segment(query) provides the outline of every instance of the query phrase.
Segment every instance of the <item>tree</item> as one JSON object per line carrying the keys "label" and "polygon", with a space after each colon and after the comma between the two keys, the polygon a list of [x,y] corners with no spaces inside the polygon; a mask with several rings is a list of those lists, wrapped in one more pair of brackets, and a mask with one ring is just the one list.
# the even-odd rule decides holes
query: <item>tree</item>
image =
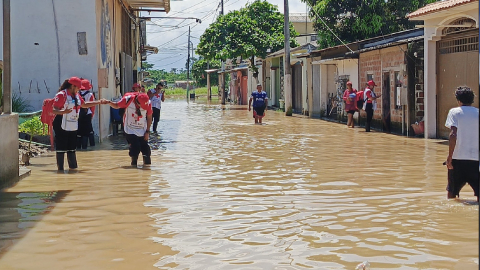
{"label": "tree", "polygon": [[145,61],[141,63],[143,64],[142,65],[141,69],[145,71],[151,70],[154,66],[154,64],[151,64]]}
{"label": "tree", "polygon": [[[207,77],[205,70],[207,70],[207,62],[209,62],[208,69],[219,69],[221,66],[220,61],[216,60],[210,61],[210,62],[200,57],[200,59],[193,64],[192,72],[192,76],[193,78],[196,82],[197,86],[206,86],[207,84],[207,80],[206,75]],[[210,79],[211,85],[218,85],[218,73],[216,72],[212,72],[214,73],[210,73]]]}
{"label": "tree", "polygon": [[[207,60],[219,60],[234,59],[238,57],[250,60],[249,68],[254,73],[254,77],[257,77],[258,69],[255,65],[254,61],[255,57],[266,58],[268,48],[273,52],[284,48],[284,16],[279,12],[277,7],[263,0],[257,0],[252,3],[247,5],[239,10],[232,11],[223,16],[221,16],[213,23],[209,26],[201,37],[196,52]],[[294,29],[292,24],[290,24],[290,46],[293,47],[299,46],[295,39],[298,34]]]}
{"label": "tree", "polygon": [[[329,47],[341,44],[334,34],[346,43],[352,42],[414,28],[414,23],[407,20],[406,15],[431,2],[435,2],[435,0],[302,0],[310,6],[310,14],[314,21],[314,27],[318,32],[319,39],[318,43],[321,48]],[[328,29],[329,28],[333,31],[333,33]],[[328,28],[324,25],[328,25]]]}

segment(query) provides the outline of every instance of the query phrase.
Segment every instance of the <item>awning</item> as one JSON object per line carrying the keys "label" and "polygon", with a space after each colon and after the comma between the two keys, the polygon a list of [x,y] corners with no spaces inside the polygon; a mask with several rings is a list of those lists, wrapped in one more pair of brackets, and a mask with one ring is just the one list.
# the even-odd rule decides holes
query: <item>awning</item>
{"label": "awning", "polygon": [[141,9],[152,9],[158,9],[158,11],[163,11],[167,13],[170,11],[170,0],[125,0],[126,3],[135,10],[139,11]]}
{"label": "awning", "polygon": [[209,70],[205,70],[205,72],[210,73],[212,73],[217,71],[220,69],[207,69]]}
{"label": "awning", "polygon": [[158,49],[157,47],[149,46],[143,46],[143,47],[145,51],[150,53],[152,54],[156,54],[158,53]]}

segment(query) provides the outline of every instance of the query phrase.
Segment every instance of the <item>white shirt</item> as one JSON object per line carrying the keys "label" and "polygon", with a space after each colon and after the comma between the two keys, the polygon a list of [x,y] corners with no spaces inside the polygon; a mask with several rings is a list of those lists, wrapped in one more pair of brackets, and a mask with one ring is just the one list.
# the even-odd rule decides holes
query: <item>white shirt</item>
{"label": "white shirt", "polygon": [[471,106],[463,106],[454,108],[449,111],[445,125],[448,128],[457,127],[457,135],[456,144],[452,158],[459,160],[472,160],[479,161],[479,109]]}
{"label": "white shirt", "polygon": [[141,116],[136,115],[136,107],[134,103],[135,102],[131,102],[125,110],[124,117],[124,130],[126,134],[132,134],[140,137],[144,136],[145,133],[147,128],[147,111],[141,108],[140,107]]}
{"label": "white shirt", "polygon": [[157,96],[155,88],[148,91],[152,92],[154,95],[151,99],[153,109],[154,108],[161,109],[161,105],[162,101],[161,101],[163,93],[161,91]]}

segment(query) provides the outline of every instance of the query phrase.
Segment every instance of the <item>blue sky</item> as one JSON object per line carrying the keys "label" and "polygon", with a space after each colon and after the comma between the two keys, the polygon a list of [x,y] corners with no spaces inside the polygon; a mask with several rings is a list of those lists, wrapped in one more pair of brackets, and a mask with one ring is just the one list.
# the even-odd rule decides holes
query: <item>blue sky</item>
{"label": "blue sky", "polygon": [[[147,25],[147,44],[151,46],[159,47],[159,54],[148,56],[147,62],[154,64],[156,69],[164,69],[169,71],[173,68],[180,68],[185,67],[187,56],[188,26],[191,26],[191,41],[194,47],[199,43],[199,39],[205,30],[217,17],[219,13],[219,0],[193,0],[175,1],[171,0],[171,10],[168,14],[160,13],[152,13],[150,16],[173,17],[192,17],[202,19],[202,23],[198,24],[193,20],[169,19],[153,19]],[[235,10],[239,9],[247,4],[248,0],[224,0],[224,7],[225,13],[231,10]],[[289,0],[290,13],[306,13],[306,4],[299,0]],[[277,6],[282,14],[284,9],[283,0],[270,0],[269,2]],[[148,14],[142,14],[142,16],[149,16]]]}

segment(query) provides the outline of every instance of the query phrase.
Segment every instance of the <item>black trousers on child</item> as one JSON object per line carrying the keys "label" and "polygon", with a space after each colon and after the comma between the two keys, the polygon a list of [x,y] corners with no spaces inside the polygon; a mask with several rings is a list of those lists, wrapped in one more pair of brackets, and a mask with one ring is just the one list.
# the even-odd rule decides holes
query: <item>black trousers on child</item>
{"label": "black trousers on child", "polygon": [[90,142],[90,146],[95,146],[95,141],[93,128],[92,121],[92,115],[90,114],[81,114],[78,121],[77,143],[77,149],[87,149],[88,142]]}
{"label": "black trousers on child", "polygon": [[366,123],[365,126],[366,132],[370,132],[371,123],[373,118],[374,111],[373,110],[373,104],[371,103],[367,103],[366,106],[365,110],[367,115]]}
{"label": "black trousers on child", "polygon": [[126,134],[126,138],[129,145],[129,156],[133,158],[138,158],[140,151],[144,157],[145,156],[149,157],[151,156],[151,152],[150,145],[149,147],[147,140],[146,142],[143,136],[140,136],[142,137],[132,134]]}
{"label": "black trousers on child", "polygon": [[155,132],[157,131],[157,127],[160,119],[160,109],[156,108],[152,108],[153,110],[153,116],[152,114],[153,120],[153,131]]}

